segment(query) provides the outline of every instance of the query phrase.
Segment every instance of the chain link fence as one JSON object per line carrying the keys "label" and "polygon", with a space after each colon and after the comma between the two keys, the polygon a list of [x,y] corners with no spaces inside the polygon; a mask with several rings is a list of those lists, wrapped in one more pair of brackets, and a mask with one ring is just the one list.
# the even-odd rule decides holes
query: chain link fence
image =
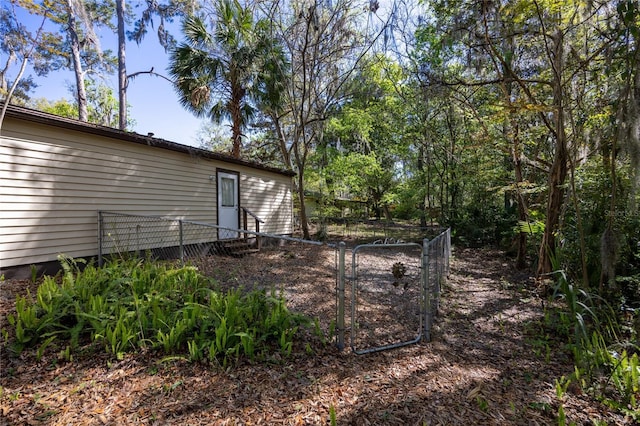
{"label": "chain link fence", "polygon": [[315,217],[310,219],[310,227],[313,233],[318,236],[346,241],[356,241],[360,243],[369,243],[377,240],[386,241],[421,241],[425,238],[435,237],[444,229],[436,223],[427,224],[423,227],[413,224],[393,222],[382,219],[377,220],[373,219],[366,220],[366,219],[347,217],[343,218],[335,217]]}
{"label": "chain link fence", "polygon": [[353,249],[352,257],[351,346],[354,351],[360,354],[375,350],[387,349],[413,343],[420,341],[422,334],[421,298],[422,292],[422,245],[414,243],[407,244],[371,244],[359,245]]}
{"label": "chain link fence", "polygon": [[451,231],[450,228],[438,234],[434,239],[424,241],[423,250],[424,296],[425,311],[424,314],[424,336],[427,341],[431,341],[431,329],[439,310],[439,306],[440,296],[444,285],[450,273],[450,265],[452,252],[451,239]]}
{"label": "chain link fence", "polygon": [[446,229],[432,239],[423,239],[422,244],[401,242],[391,239],[379,240],[372,244],[361,244],[348,251],[343,244],[339,244],[337,320],[338,327],[337,344],[342,349],[349,340],[353,351],[359,355],[431,340],[431,330],[437,314],[442,287],[449,273],[451,250],[450,230]]}
{"label": "chain link fence", "polygon": [[98,260],[101,265],[105,258],[116,256],[120,257],[133,255],[158,260],[178,259],[182,262],[217,254],[233,256],[241,256],[258,251],[263,242],[263,238],[259,232],[230,229],[211,224],[157,216],[148,216],[99,211],[99,247]]}
{"label": "chain link fence", "polygon": [[156,216],[144,216],[110,212],[99,212],[99,263],[111,257],[135,256],[157,260],[174,260],[194,265],[204,274],[215,278],[220,288],[271,289],[285,297],[289,309],[314,319],[325,335],[335,336],[337,346],[342,350],[349,341],[352,349],[359,354],[388,349],[431,339],[431,327],[437,314],[439,297],[448,272],[451,252],[450,231],[446,230],[432,239],[425,239],[420,243],[404,243],[393,238],[378,239],[373,243],[348,248],[345,243],[324,243],[240,229],[226,229],[216,225]]}

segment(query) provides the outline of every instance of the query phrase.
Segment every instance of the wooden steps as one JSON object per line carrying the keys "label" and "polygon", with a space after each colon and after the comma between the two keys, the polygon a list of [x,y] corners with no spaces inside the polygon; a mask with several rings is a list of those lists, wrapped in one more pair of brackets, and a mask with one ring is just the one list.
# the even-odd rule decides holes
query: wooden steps
{"label": "wooden steps", "polygon": [[252,246],[250,242],[244,239],[230,239],[228,240],[222,240],[218,242],[221,244],[221,250],[220,250],[222,254],[234,257],[243,257],[255,253],[259,252],[259,249]]}

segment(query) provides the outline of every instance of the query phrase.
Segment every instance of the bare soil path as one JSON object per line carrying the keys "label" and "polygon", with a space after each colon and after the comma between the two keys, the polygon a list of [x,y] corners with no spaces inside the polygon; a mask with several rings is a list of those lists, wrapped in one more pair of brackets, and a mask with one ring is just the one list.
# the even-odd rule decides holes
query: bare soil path
{"label": "bare soil path", "polygon": [[[348,350],[340,352],[331,344],[324,345],[312,340],[307,348],[302,342],[290,358],[269,364],[244,364],[226,371],[178,360],[159,362],[157,356],[149,353],[137,353],[117,362],[105,355],[84,356],[66,364],[56,360],[56,354],[49,354],[37,363],[33,353],[25,352],[18,358],[9,356],[5,341],[0,348],[0,424],[98,425],[146,424],[219,425],[312,425],[329,424],[330,410],[335,410],[337,425],[536,425],[557,424],[558,407],[562,402],[569,421],[588,425],[599,419],[611,425],[631,423],[613,414],[578,390],[570,390],[561,402],[556,395],[555,380],[573,371],[571,363],[561,344],[548,344],[538,339],[543,311],[542,302],[531,289],[530,277],[515,272],[510,261],[496,250],[456,250],[450,278],[444,290],[432,342],[388,351],[359,356]],[[331,274],[316,272],[311,265],[299,269],[295,265],[314,256],[265,254],[255,263],[265,280],[295,272],[301,282],[311,281],[332,288]],[[16,292],[24,292],[24,283],[0,282],[0,327],[7,327],[6,314],[12,310]],[[223,267],[253,276],[250,267],[235,265],[229,259]],[[224,274],[223,270],[213,268],[211,273]]]}

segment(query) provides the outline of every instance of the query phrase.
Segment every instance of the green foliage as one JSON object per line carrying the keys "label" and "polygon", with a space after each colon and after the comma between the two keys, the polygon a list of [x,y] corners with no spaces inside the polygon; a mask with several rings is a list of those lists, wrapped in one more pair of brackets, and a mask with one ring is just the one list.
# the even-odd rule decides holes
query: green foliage
{"label": "green foliage", "polygon": [[[570,378],[562,378],[556,382],[556,391],[560,401],[572,381],[596,396],[607,405],[635,419],[640,419],[640,368],[638,360],[640,346],[622,342],[620,338],[620,327],[615,310],[610,307],[603,298],[595,296],[571,284],[564,271],[556,271],[557,280],[556,293],[564,303],[564,308],[559,311],[557,316],[547,316],[547,325],[553,328],[556,335],[565,336],[568,340],[568,346],[574,355],[575,371]],[[564,409],[561,403],[558,413],[558,420],[564,419]],[[553,259],[554,267],[558,267],[558,259]]]}
{"label": "green foliage", "polygon": [[457,218],[451,220],[452,236],[457,243],[464,245],[476,246],[499,243],[503,238],[512,236],[516,222],[516,218],[499,204],[495,195],[487,194],[487,198],[483,203],[479,203],[462,210],[461,215]]}
{"label": "green foliage", "polygon": [[619,393],[621,397],[619,401],[622,407],[628,407],[634,410],[636,419],[640,419],[640,407],[639,403],[640,395],[640,365],[637,353],[630,354],[624,349],[619,355],[617,352],[607,352],[610,356],[607,362],[609,369],[609,381]]}
{"label": "green foliage", "polygon": [[[118,101],[111,88],[103,84],[97,83],[92,80],[85,80],[87,100],[88,122],[110,127],[118,128]],[[44,98],[39,98],[29,101],[28,106],[35,109],[63,117],[77,119],[79,113],[77,104],[66,99],[60,99],[55,101],[51,101]],[[129,128],[135,125],[135,121],[129,118],[126,125]]]}
{"label": "green foliage", "polygon": [[332,182],[331,189],[335,195],[355,200],[368,201],[369,205],[378,211],[385,205],[390,205],[388,195],[395,183],[393,171],[384,165],[375,153],[367,154],[352,152],[345,155],[337,155],[325,170],[325,181]]}
{"label": "green foliage", "polygon": [[244,293],[239,290],[232,290],[222,293],[215,290],[212,282],[201,275],[192,266],[173,269],[165,265],[134,259],[113,261],[102,268],[89,265],[83,268],[73,260],[61,257],[64,273],[59,278],[45,277],[35,296],[17,297],[16,312],[8,316],[14,339],[11,345],[16,352],[38,345],[37,356],[41,357],[49,346],[55,343],[67,346],[62,353],[64,359],[71,359],[73,351],[83,345],[102,344],[107,352],[120,359],[128,352],[147,346],[171,356],[182,356],[194,362],[205,360],[224,367],[245,357],[250,360],[267,358],[274,349],[286,356],[291,354],[295,336],[300,325],[311,323],[302,317],[289,312],[282,296],[259,290]]}
{"label": "green foliage", "polygon": [[264,108],[278,110],[282,101],[283,83],[288,79],[284,73],[287,66],[280,44],[273,36],[268,22],[264,19],[256,19],[252,9],[235,0],[217,0],[214,5],[213,12],[216,18],[210,30],[206,21],[200,17],[190,16],[183,21],[184,42],[171,50],[169,72],[175,81],[181,104],[198,116],[207,116],[217,123],[229,119],[232,124],[233,155],[239,156],[244,131],[254,115],[259,104]]}
{"label": "green foliage", "polygon": [[61,99],[54,101],[49,101],[43,98],[39,98],[32,101],[29,106],[35,109],[62,117],[71,118],[78,118],[78,108],[70,102],[65,99]]}
{"label": "green foliage", "polygon": [[336,426],[337,424],[337,419],[335,406],[332,403],[329,408],[329,415],[330,425],[332,426]]}
{"label": "green foliage", "polygon": [[517,232],[522,232],[531,235],[540,235],[544,232],[545,226],[544,222],[537,220],[527,222],[525,221],[518,221],[518,224],[515,230]]}
{"label": "green foliage", "polygon": [[[594,290],[599,288],[602,270],[602,250],[613,257],[618,286],[605,288],[607,300],[611,303],[640,308],[640,282],[632,277],[640,273],[640,215],[628,213],[629,194],[631,186],[629,168],[622,168],[617,172],[616,192],[612,202],[612,185],[609,174],[598,162],[588,162],[576,172],[576,185],[579,189],[579,204],[586,250],[585,257],[590,289]],[[580,239],[575,206],[569,205],[566,213],[565,224],[562,231],[563,245],[561,252],[562,266],[572,280],[581,276],[580,265]],[[610,222],[613,229],[612,247],[602,247],[602,236]]]}

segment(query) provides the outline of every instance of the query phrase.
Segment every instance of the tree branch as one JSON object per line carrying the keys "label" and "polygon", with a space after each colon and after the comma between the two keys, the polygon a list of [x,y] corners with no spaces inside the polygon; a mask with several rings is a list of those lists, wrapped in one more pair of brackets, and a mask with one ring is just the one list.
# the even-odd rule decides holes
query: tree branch
{"label": "tree branch", "polygon": [[128,87],[129,81],[134,79],[139,76],[143,74],[146,74],[162,78],[172,84],[175,84],[175,82],[169,78],[161,74],[157,73],[154,71],[154,67],[153,66],[150,70],[146,71],[140,71],[127,75],[127,83],[126,87]]}

